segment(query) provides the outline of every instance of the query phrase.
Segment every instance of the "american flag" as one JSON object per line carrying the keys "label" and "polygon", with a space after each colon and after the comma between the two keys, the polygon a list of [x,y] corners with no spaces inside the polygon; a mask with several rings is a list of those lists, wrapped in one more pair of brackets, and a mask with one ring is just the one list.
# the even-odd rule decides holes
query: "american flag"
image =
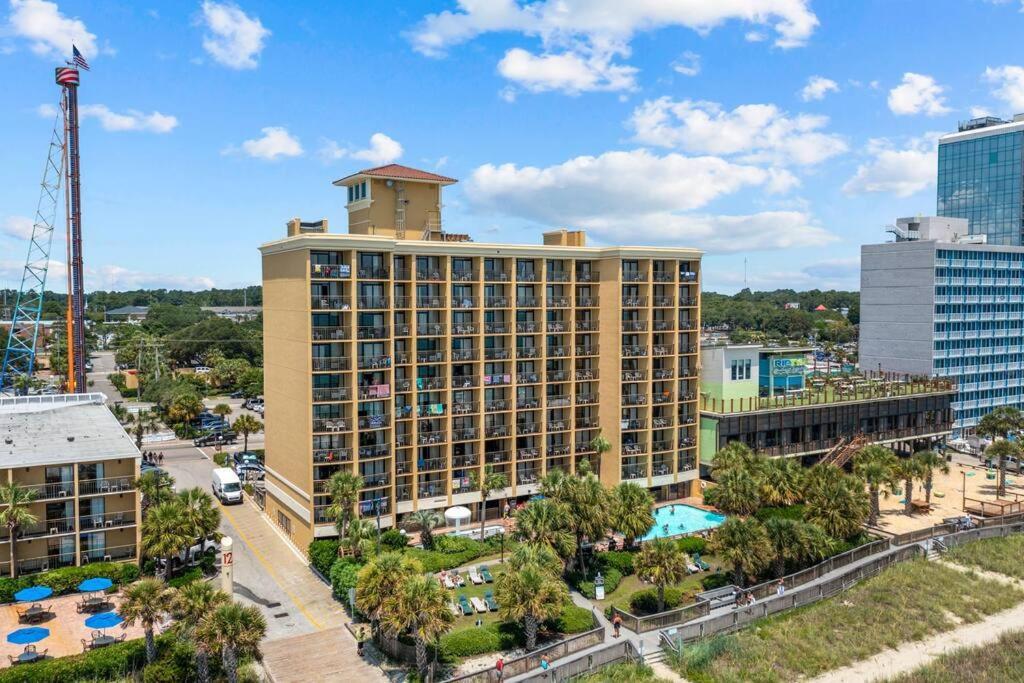
{"label": "american flag", "polygon": [[73,57],[72,61],[74,65],[81,68],[85,70],[90,70],[88,63],[77,47],[73,45]]}

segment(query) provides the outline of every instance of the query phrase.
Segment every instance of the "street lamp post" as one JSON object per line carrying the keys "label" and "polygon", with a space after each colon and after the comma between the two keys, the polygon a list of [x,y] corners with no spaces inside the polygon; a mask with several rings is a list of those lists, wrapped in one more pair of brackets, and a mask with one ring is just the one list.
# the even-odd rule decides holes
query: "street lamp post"
{"label": "street lamp post", "polygon": [[376,547],[376,551],[379,555],[380,550],[381,528],[381,499],[377,498],[374,502],[376,517],[377,534]]}

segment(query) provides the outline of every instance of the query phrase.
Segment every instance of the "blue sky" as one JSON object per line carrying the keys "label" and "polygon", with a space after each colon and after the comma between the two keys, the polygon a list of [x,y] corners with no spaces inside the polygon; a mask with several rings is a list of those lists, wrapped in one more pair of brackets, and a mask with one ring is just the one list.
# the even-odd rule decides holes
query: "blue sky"
{"label": "blue sky", "polygon": [[19,276],[58,93],[52,70],[74,39],[93,65],[81,84],[85,253],[89,288],[236,286],[259,282],[258,244],[282,236],[288,217],[328,218],[336,232],[345,228],[344,196],[330,181],[361,168],[394,161],[460,178],[446,193],[445,226],[484,241],[536,242],[552,226],[585,227],[593,244],[658,244],[705,248],[705,289],[732,292],[748,281],[752,288],[856,287],[859,244],[884,240],[883,227],[897,216],[935,212],[935,137],[980,112],[1007,117],[1024,110],[1024,60],[1017,49],[1024,24],[1021,1],[970,0],[818,2],[795,0],[649,0],[635,3],[607,0],[471,0],[435,2],[152,2],[4,0],[0,8],[0,159],[0,284],[13,286]]}

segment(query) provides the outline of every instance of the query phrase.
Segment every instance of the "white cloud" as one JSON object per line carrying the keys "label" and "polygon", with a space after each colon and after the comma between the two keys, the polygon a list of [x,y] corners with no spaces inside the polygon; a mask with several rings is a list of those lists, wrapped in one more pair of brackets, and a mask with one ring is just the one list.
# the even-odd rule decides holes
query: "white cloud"
{"label": "white cloud", "polygon": [[745,274],[740,270],[706,267],[704,271],[706,288],[733,290],[746,286],[753,290],[793,289],[797,291],[811,289],[831,289],[854,290],[859,289],[860,271],[859,257],[830,259],[810,264],[799,269],[791,268],[781,270],[763,271],[755,269]]}
{"label": "white cloud", "polygon": [[830,92],[839,92],[840,88],[834,80],[815,75],[810,77],[807,83],[801,91],[800,96],[804,101],[821,100]]}
{"label": "white cloud", "polygon": [[163,288],[169,289],[202,290],[213,288],[215,284],[214,279],[204,276],[195,276],[176,274],[165,274],[132,270],[116,265],[103,265],[96,269],[86,273],[86,284],[89,291],[100,290],[125,290]]}
{"label": "white cloud", "polygon": [[944,86],[938,85],[933,77],[926,75],[907,72],[903,75],[902,83],[890,90],[888,98],[888,105],[891,111],[898,115],[910,115],[922,113],[928,116],[936,116],[949,112],[949,108],[945,105]]}
{"label": "white cloud", "polygon": [[[467,183],[466,194],[474,210],[517,217],[548,226],[570,226],[588,229],[597,239],[613,243],[645,243],[682,244],[722,251],[777,248],[823,244],[835,238],[801,211],[768,211],[751,215],[715,215],[690,213],[721,197],[756,187],[770,193],[786,191],[797,184],[796,178],[784,170],[737,164],[715,157],[688,157],[673,152],[662,157],[642,149],[573,158],[563,163],[543,168],[526,166],[486,164],[475,169]],[[643,178],[643,182],[630,184],[629,192],[622,192],[624,178]]]}
{"label": "white cloud", "polygon": [[521,48],[509,49],[498,65],[498,71],[504,78],[517,84],[529,92],[561,91],[573,95],[589,91],[614,91],[635,89],[635,67],[611,63],[611,55],[598,53],[587,55],[571,52],[557,54],[547,53],[535,55]]}
{"label": "white cloud", "polygon": [[543,49],[539,54],[517,47],[508,50],[498,66],[501,74],[531,92],[557,90],[572,93],[599,90],[630,90],[635,88],[635,68],[614,60],[631,56],[631,40],[637,33],[679,26],[686,27],[703,34],[724,23],[735,19],[775,31],[777,47],[789,48],[804,44],[818,24],[818,19],[808,6],[807,0],[732,0],[712,3],[705,0],[646,0],[642,2],[622,2],[618,0],[538,0],[524,4],[514,0],[457,0],[457,10],[427,15],[407,36],[417,52],[434,57],[443,56],[450,47],[467,42],[483,34],[495,32],[515,32],[540,40]]}
{"label": "white cloud", "polygon": [[700,55],[691,51],[686,51],[681,55],[679,59],[672,63],[672,69],[676,72],[686,76],[695,76],[699,74],[701,69],[701,59]]}
{"label": "white cloud", "polygon": [[971,118],[978,118],[985,117],[993,115],[991,111],[988,107],[980,106],[973,106],[969,109]]}
{"label": "white cloud", "polygon": [[998,67],[987,67],[984,73],[984,80],[997,86],[992,93],[995,97],[1002,100],[1011,106],[1014,112],[1024,111],[1024,67],[1011,65],[1006,65]]}
{"label": "white cloud", "polygon": [[41,117],[46,118],[54,118],[59,114],[59,110],[57,106],[50,104],[41,104],[36,109],[37,114]]}
{"label": "white cloud", "polygon": [[743,154],[741,160],[750,162],[769,161],[780,164],[812,165],[845,152],[848,146],[840,136],[821,131],[829,122],[826,116],[804,114],[790,115],[771,104],[747,104],[726,112],[718,103],[686,100],[678,101],[664,97],[646,101],[635,109],[629,122],[635,133],[635,139],[645,144],[682,149],[689,152],[726,155]]}
{"label": "white cloud", "polygon": [[208,31],[203,40],[203,48],[219,63],[232,69],[255,69],[258,65],[258,58],[271,32],[263,26],[259,19],[248,15],[236,5],[229,2],[219,3],[207,0],[202,3],[202,21]]}
{"label": "white cloud", "polygon": [[341,147],[335,140],[324,140],[319,152],[320,157],[326,162],[333,161],[348,157],[365,161],[375,166],[385,165],[393,162],[400,158],[404,152],[402,145],[397,141],[385,134],[378,132],[372,135],[367,148],[359,150],[353,150]]}
{"label": "white cloud", "polygon": [[43,0],[10,0],[10,9],[8,32],[29,41],[31,51],[38,55],[49,58],[70,57],[72,43],[76,46],[85,57],[90,58],[98,54],[96,36],[88,31],[84,22],[76,18],[70,18],[61,13],[57,4]]}
{"label": "white cloud", "polygon": [[744,39],[749,42],[762,42],[767,40],[768,36],[764,33],[760,31],[753,30],[746,33],[745,32]]}
{"label": "white cloud", "polygon": [[940,133],[928,133],[923,136],[911,139],[903,148],[897,148],[891,140],[882,138],[869,141],[867,151],[872,160],[858,166],[854,176],[843,185],[843,192],[850,195],[873,193],[891,193],[899,197],[908,197],[933,185],[936,181],[937,165],[937,141]]}
{"label": "white cloud", "polygon": [[261,128],[262,137],[244,141],[241,146],[241,150],[250,157],[273,161],[281,157],[296,157],[303,154],[303,149],[298,138],[290,134],[287,129],[283,127],[272,126]]}
{"label": "white cloud", "polygon": [[21,240],[28,240],[31,236],[33,229],[33,223],[32,219],[24,216],[9,216],[4,219],[0,232],[6,236]]}
{"label": "white cloud", "polygon": [[[178,126],[178,119],[172,115],[166,115],[155,111],[148,114],[134,110],[129,110],[125,113],[117,113],[110,110],[107,106],[100,104],[80,106],[80,114],[82,118],[94,118],[99,121],[104,130],[113,132],[132,131],[151,132],[161,134],[169,133]],[[39,112],[43,114],[43,107],[48,105],[42,105]]]}

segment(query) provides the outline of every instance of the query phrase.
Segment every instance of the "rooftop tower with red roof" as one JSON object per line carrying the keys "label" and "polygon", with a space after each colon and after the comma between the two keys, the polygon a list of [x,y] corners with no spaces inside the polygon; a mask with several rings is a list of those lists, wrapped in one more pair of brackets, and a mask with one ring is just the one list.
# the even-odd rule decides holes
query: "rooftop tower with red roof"
{"label": "rooftop tower with red roof", "polygon": [[396,164],[389,164],[360,171],[335,181],[333,185],[347,188],[347,204],[350,234],[387,236],[399,239],[420,239],[430,241],[449,240],[459,236],[447,235],[442,230],[442,211],[441,188],[456,183],[456,179]]}

